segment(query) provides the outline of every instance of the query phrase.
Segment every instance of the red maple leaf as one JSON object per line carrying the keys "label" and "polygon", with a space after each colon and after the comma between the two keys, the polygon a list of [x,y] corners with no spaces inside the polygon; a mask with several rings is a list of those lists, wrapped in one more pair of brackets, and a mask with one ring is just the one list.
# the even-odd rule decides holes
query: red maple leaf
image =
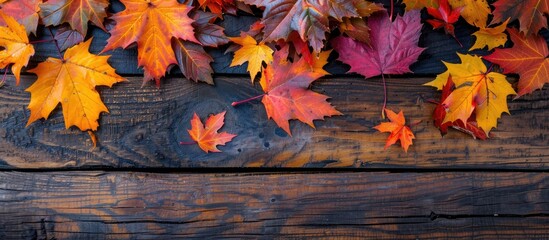
{"label": "red maple leaf", "polygon": [[426,21],[433,26],[433,30],[434,29],[444,28],[445,32],[455,38],[454,28],[453,24],[458,21],[462,8],[463,7],[452,9],[449,4],[447,0],[440,0],[438,9],[436,8],[428,7],[427,10],[428,13],[436,19],[427,19]]}
{"label": "red maple leaf", "polygon": [[495,8],[494,13],[493,23],[504,22],[508,17],[512,21],[518,19],[520,23],[520,31],[526,34],[537,34],[541,28],[547,28],[547,20],[544,14],[549,14],[549,1],[545,0],[498,0],[493,5]]}
{"label": "red maple leaf", "polygon": [[484,57],[484,59],[502,66],[504,73],[518,73],[520,77],[518,84],[518,88],[517,97],[533,92],[534,90],[542,88],[545,83],[549,83],[549,51],[546,40],[542,36],[532,35],[523,36],[515,29],[509,28],[508,31],[511,38],[514,44],[512,48],[504,49],[496,49],[494,53]]}

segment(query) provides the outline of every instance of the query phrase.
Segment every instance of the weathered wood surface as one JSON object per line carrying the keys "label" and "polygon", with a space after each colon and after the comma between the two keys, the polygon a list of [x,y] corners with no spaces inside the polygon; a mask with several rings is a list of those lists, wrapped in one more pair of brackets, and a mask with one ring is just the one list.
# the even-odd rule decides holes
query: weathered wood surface
{"label": "weathered wood surface", "polygon": [[[432,125],[431,115],[434,105],[427,102],[440,96],[435,90],[421,85],[445,69],[441,61],[458,62],[456,52],[466,53],[474,39],[469,35],[476,30],[460,20],[456,26],[456,34],[463,47],[442,31],[433,31],[425,25],[419,45],[427,48],[412,69],[416,73],[408,78],[388,79],[389,109],[405,111],[408,122],[423,121],[413,128],[417,138],[407,154],[396,146],[383,152],[386,134],[377,133],[371,128],[379,123],[383,89],[380,79],[365,80],[360,77],[340,76],[350,68],[336,60],[337,54],[333,53],[325,69],[336,76],[318,81],[312,89],[332,96],[331,103],[346,115],[316,121],[316,131],[295,120],[291,124],[294,137],[289,137],[268,118],[259,100],[233,109],[229,103],[261,94],[260,88],[249,83],[244,66],[229,67],[233,54],[224,54],[225,49],[206,49],[214,57],[215,87],[191,82],[182,78],[175,67],[159,89],[150,86],[140,87],[142,70],[137,67],[136,48],[114,50],[109,62],[131,81],[109,88],[101,88],[102,98],[112,113],[102,115],[98,148],[92,149],[87,134],[73,128],[66,130],[59,109],[46,121],[37,122],[26,128],[29,94],[23,91],[37,78],[27,75],[18,88],[11,77],[0,92],[0,239],[74,239],[259,238],[304,238],[333,237],[365,239],[549,239],[549,173],[549,141],[549,92],[547,88],[509,103],[512,116],[504,115],[491,140],[479,142],[455,130],[443,138]],[[228,110],[224,130],[239,135],[218,154],[205,154],[196,146],[180,146],[178,141],[190,141],[187,132],[193,111],[202,115]],[[238,17],[227,15],[221,23],[228,36],[236,36],[258,18],[250,15]],[[58,57],[57,51],[52,43],[40,43],[30,64],[31,68],[49,56]],[[88,35],[94,37],[91,52],[101,52],[109,35],[92,27]],[[361,168],[351,171],[317,172],[323,168]],[[41,27],[39,39],[50,39],[49,32]],[[110,11],[120,11],[120,2],[113,0]],[[272,167],[292,167],[272,173],[265,173]],[[166,173],[124,172],[136,169]],[[549,42],[549,30],[541,32]],[[230,171],[250,173],[204,173]],[[108,171],[81,171],[95,168]]]}
{"label": "weathered wood surface", "polygon": [[143,239],[183,237],[188,238],[242,238],[341,237],[363,239],[441,239],[445,238],[468,239],[549,239],[549,175],[542,173],[522,173],[518,172],[498,173],[483,172],[395,173],[380,172],[375,173],[259,174],[166,174],[111,172],[60,172],[40,173],[0,172],[0,239]]}
{"label": "weathered wood surface", "polygon": [[[380,116],[383,88],[380,79],[366,80],[358,78],[333,78],[323,79],[314,84],[313,90],[332,96],[331,103],[346,115],[328,118],[324,121],[315,121],[316,130],[300,122],[291,121],[293,137],[289,136],[272,121],[267,119],[263,105],[258,101],[232,108],[231,102],[244,99],[261,94],[260,87],[251,85],[248,78],[216,78],[216,87],[205,84],[196,84],[184,79],[167,79],[161,88],[141,87],[141,78],[132,76],[127,83],[118,84],[113,89],[101,88],[102,96],[111,113],[102,115],[100,128],[98,132],[99,146],[93,150],[87,134],[73,128],[65,130],[61,111],[57,111],[46,121],[40,121],[25,128],[29,113],[26,109],[30,95],[23,91],[36,77],[27,77],[22,80],[22,86],[13,86],[11,79],[0,91],[0,163],[0,169],[88,168],[93,167],[122,168],[266,167],[298,167],[419,168],[524,169],[549,170],[549,92],[547,88],[508,103],[512,116],[505,114],[499,122],[498,128],[492,131],[494,136],[488,141],[475,140],[461,132],[453,131],[443,138],[432,123],[431,116],[434,104],[426,102],[431,99],[437,100],[439,94],[432,88],[420,85],[430,80],[426,78],[401,79],[397,78],[388,79],[389,108],[397,111],[403,108],[409,123],[423,121],[413,128],[417,138],[407,154],[396,145],[386,152],[383,148],[387,134],[379,133],[371,128],[382,121]],[[227,110],[225,127],[221,130],[239,135],[226,146],[219,147],[224,153],[207,154],[194,145],[179,146],[179,141],[190,141],[187,131],[190,127],[190,120],[194,111],[204,118],[209,114]]]}

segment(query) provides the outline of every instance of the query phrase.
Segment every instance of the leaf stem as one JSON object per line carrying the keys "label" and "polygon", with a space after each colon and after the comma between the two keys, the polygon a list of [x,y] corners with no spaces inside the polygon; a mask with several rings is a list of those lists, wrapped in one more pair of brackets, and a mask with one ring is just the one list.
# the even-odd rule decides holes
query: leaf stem
{"label": "leaf stem", "polygon": [[410,129],[412,127],[414,127],[418,125],[423,122],[423,120],[419,120],[415,122],[414,122],[409,125]]}
{"label": "leaf stem", "polygon": [[233,102],[230,104],[234,107],[236,107],[238,105],[252,101],[260,98],[266,95],[264,94],[262,94],[260,95],[246,99],[239,101]]}
{"label": "leaf stem", "polygon": [[454,34],[452,34],[452,35],[455,40],[460,46],[460,47],[464,47],[463,46],[462,44]]}
{"label": "leaf stem", "polygon": [[96,148],[97,146],[97,137],[94,133],[93,131],[89,130],[87,132],[89,135],[91,141],[93,145],[94,146],[90,149],[92,150]]}
{"label": "leaf stem", "polygon": [[390,0],[390,19],[392,22],[393,18],[394,9],[394,5],[393,1],[395,0]]}
{"label": "leaf stem", "polygon": [[190,142],[182,141],[178,144],[183,145],[194,145],[197,143],[195,142]]}
{"label": "leaf stem", "polygon": [[427,99],[427,102],[432,104],[436,104],[437,105],[441,103],[437,101],[432,99]]}
{"label": "leaf stem", "polygon": [[48,42],[57,41],[54,39],[42,39],[44,40],[40,40],[28,42],[31,44],[44,43]]}
{"label": "leaf stem", "polygon": [[384,93],[384,101],[381,112],[382,116],[382,119],[385,119],[385,112],[384,110],[386,109],[387,101],[387,88],[386,81],[384,75],[385,74],[381,74],[383,83]]}
{"label": "leaf stem", "polygon": [[54,35],[52,30],[48,26],[48,29],[52,37],[52,39],[54,42],[58,52],[59,56],[62,61],[66,61],[65,60],[63,56],[57,40]]}
{"label": "leaf stem", "polygon": [[7,78],[7,74],[9,70],[9,68],[8,68],[9,66],[6,66],[4,69],[4,73],[2,78],[0,82],[0,87],[4,86],[5,83]]}
{"label": "leaf stem", "polygon": [[490,64],[489,68],[488,68],[486,73],[484,74],[487,74],[491,72],[493,68],[494,64]]}

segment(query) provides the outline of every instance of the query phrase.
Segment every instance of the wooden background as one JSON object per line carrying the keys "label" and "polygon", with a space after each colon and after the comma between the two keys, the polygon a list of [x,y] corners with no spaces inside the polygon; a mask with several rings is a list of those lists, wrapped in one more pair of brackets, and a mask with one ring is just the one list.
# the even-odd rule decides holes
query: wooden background
{"label": "wooden background", "polygon": [[[414,239],[467,238],[510,239],[548,239],[549,235],[549,94],[548,87],[508,103],[511,115],[503,115],[490,140],[480,141],[454,130],[442,138],[430,117],[440,93],[423,85],[445,69],[441,61],[457,62],[456,51],[464,53],[473,44],[470,34],[476,30],[459,21],[456,32],[464,47],[460,46],[450,37],[425,25],[419,45],[428,48],[412,68],[414,74],[388,77],[389,109],[405,111],[408,122],[423,121],[412,128],[417,138],[407,153],[395,145],[383,151],[386,134],[375,132],[372,127],[379,124],[383,89],[380,79],[368,79],[355,75],[343,75],[349,67],[336,61],[335,52],[326,68],[332,75],[316,82],[312,90],[331,96],[330,102],[345,115],[315,122],[316,130],[296,121],[291,122],[292,138],[268,119],[261,103],[256,101],[233,108],[231,102],[262,94],[259,85],[251,85],[244,66],[230,68],[231,54],[224,54],[225,49],[209,50],[214,58],[215,86],[192,83],[173,70],[158,89],[151,84],[141,87],[142,71],[137,66],[135,49],[111,51],[110,63],[130,81],[99,90],[111,113],[102,115],[98,132],[99,144],[94,150],[87,134],[73,128],[65,130],[61,111],[55,111],[47,121],[40,121],[27,126],[29,94],[23,90],[35,81],[36,75],[24,75],[20,86],[15,86],[12,76],[0,90],[0,214],[0,239],[74,239],[269,238],[331,237],[384,239],[407,238]],[[178,142],[190,140],[187,133],[193,112],[202,116],[227,110],[225,130],[238,135],[231,143],[220,148],[224,153],[205,154],[195,145],[181,146]],[[250,16],[227,16],[222,23],[228,36],[236,36],[257,18]],[[29,67],[57,54],[52,44],[37,45],[37,52]],[[94,36],[91,52],[98,53],[105,44],[108,34],[93,28],[90,34]],[[48,39],[48,33],[41,28],[41,36]],[[541,33],[549,40],[548,30]]]}

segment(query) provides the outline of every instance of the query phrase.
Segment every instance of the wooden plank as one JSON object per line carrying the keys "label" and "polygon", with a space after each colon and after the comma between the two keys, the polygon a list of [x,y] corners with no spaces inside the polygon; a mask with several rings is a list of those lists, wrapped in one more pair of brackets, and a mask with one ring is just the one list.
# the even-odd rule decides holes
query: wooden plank
{"label": "wooden plank", "polygon": [[[259,167],[305,167],[309,168],[328,167],[385,168],[444,168],[523,169],[548,170],[549,165],[549,92],[547,88],[513,101],[509,101],[511,116],[503,115],[492,139],[485,141],[478,141],[460,132],[453,131],[443,138],[432,124],[431,115],[435,105],[427,100],[438,98],[438,93],[432,88],[420,85],[431,80],[424,78],[402,79],[388,78],[389,108],[396,111],[404,109],[408,122],[423,121],[413,128],[417,138],[407,154],[397,146],[383,150],[387,134],[379,133],[371,128],[382,121],[380,114],[383,97],[381,79],[337,78],[323,79],[314,84],[314,90],[332,96],[331,103],[346,115],[328,118],[324,121],[315,121],[316,130],[300,122],[291,121],[293,137],[289,136],[266,117],[263,105],[258,101],[232,108],[231,102],[262,94],[259,86],[252,86],[247,78],[216,78],[216,87],[203,84],[196,84],[184,79],[168,79],[160,89],[150,86],[141,87],[140,77],[130,77],[128,83],[117,84],[113,89],[101,88],[102,98],[110,110],[110,114],[103,114],[98,132],[99,146],[93,150],[87,134],[73,128],[66,131],[60,109],[54,112],[48,121],[39,121],[25,128],[29,113],[26,107],[29,101],[29,94],[22,91],[33,82],[34,77],[25,77],[20,87],[12,86],[13,78],[0,90],[0,168],[6,169],[29,168],[87,168],[91,167],[128,168]],[[181,146],[179,141],[190,141],[187,131],[190,127],[190,120],[194,111],[204,118],[209,114],[227,110],[225,127],[221,130],[239,135],[230,144],[220,147],[223,153],[206,154],[195,145]]]}
{"label": "wooden plank", "polygon": [[143,239],[180,237],[195,238],[248,238],[337,237],[379,239],[439,239],[443,238],[476,239],[544,239],[549,237],[549,179],[546,173],[500,173],[478,172],[388,173],[384,172],[356,173],[282,174],[166,174],[111,172],[62,172],[40,173],[0,172],[0,238],[5,239],[123,239],[136,238]]}
{"label": "wooden plank", "polygon": [[[422,35],[420,39],[419,46],[427,48],[419,58],[417,63],[412,65],[411,69],[415,74],[430,75],[442,73],[446,69],[441,61],[452,62],[460,62],[456,52],[467,53],[469,48],[474,44],[474,38],[470,35],[477,30],[473,27],[468,25],[462,20],[456,26],[456,35],[460,42],[465,46],[461,47],[451,36],[445,34],[444,31],[433,31],[429,26],[425,26],[422,31]],[[112,56],[109,61],[119,74],[143,74],[142,68],[138,68],[137,59],[137,52],[136,48],[130,48],[126,50],[119,49],[106,53]],[[235,67],[229,67],[232,60],[232,53],[224,54],[226,46],[217,49],[207,48],[207,52],[213,57],[214,61],[212,65],[215,73],[220,74],[246,74],[246,65]],[[241,31],[246,31],[252,23],[260,19],[249,15],[239,16],[225,15],[225,20],[219,23],[225,28],[226,36],[238,36]],[[44,61],[48,56],[59,57],[54,44],[50,43],[44,43],[36,44],[36,53],[29,65],[30,69],[40,62]],[[109,34],[95,27],[91,27],[89,36],[93,36],[94,39],[90,48],[92,53],[97,53],[101,51],[106,44]],[[348,66],[336,60],[337,55],[334,51],[332,54],[330,63],[326,66],[326,70],[333,74],[343,74],[350,70]],[[42,27],[38,29],[40,38],[35,40],[46,39],[51,39],[51,34]],[[478,50],[471,52],[474,54],[486,55],[487,51]],[[542,33],[549,42],[549,31],[543,29]],[[178,68],[173,68],[171,76],[180,74]]]}

